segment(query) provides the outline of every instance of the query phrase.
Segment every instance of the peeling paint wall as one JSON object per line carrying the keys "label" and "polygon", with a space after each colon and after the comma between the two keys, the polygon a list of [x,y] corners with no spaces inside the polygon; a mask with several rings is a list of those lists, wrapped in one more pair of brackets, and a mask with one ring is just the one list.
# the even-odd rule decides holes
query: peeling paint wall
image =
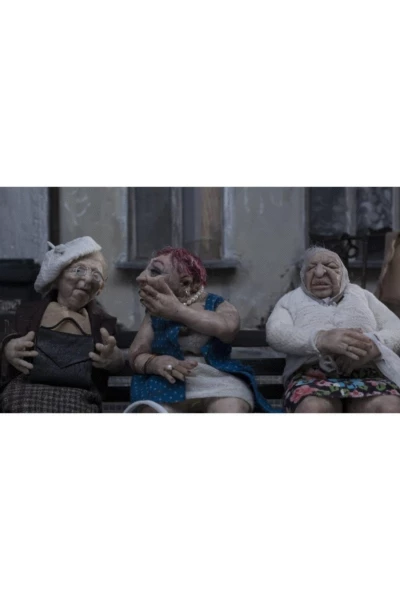
{"label": "peeling paint wall", "polygon": [[48,188],[12,188],[0,187],[0,258],[30,258],[40,262],[47,248],[48,232]]}
{"label": "peeling paint wall", "polygon": [[230,255],[240,260],[240,266],[233,275],[219,273],[210,277],[210,288],[231,301],[238,309],[242,318],[242,327],[256,327],[262,318],[266,317],[277,300],[291,284],[291,266],[295,264],[305,249],[305,188],[230,188],[227,192],[229,207],[227,214],[229,226],[226,232],[226,249]]}
{"label": "peeling paint wall", "polygon": [[[291,283],[295,263],[301,258],[306,242],[306,201],[304,188],[224,188],[224,246],[226,257],[239,259],[239,267],[234,271],[218,271],[209,274],[208,289],[225,297],[237,307],[242,317],[242,327],[253,328],[266,318],[279,297],[287,291]],[[139,302],[135,280],[138,273],[116,268],[115,263],[127,260],[128,238],[128,211],[127,188],[60,188],[60,241],[65,242],[79,236],[90,235],[101,245],[109,266],[109,277],[104,291],[100,299],[107,310],[129,329],[137,329],[143,317],[143,309]],[[33,258],[40,263],[47,249],[49,200],[47,188],[0,188],[0,258]],[[375,291],[379,270],[368,271],[368,289]],[[361,283],[361,279],[355,279],[352,272],[354,283]]]}
{"label": "peeling paint wall", "polygon": [[134,290],[132,283],[132,273],[119,270],[114,267],[115,263],[126,258],[127,238],[127,188],[102,188],[60,188],[60,236],[61,242],[65,242],[76,237],[90,235],[102,246],[103,252],[109,264],[108,280],[100,299],[105,309],[118,318],[128,329],[135,329],[140,321],[139,306],[135,305]]}

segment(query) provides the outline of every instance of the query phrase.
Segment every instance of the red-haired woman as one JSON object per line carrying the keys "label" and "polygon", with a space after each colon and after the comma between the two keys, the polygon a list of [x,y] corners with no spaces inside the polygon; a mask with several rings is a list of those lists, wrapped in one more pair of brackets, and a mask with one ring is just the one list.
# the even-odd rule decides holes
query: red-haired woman
{"label": "red-haired woman", "polygon": [[199,258],[182,248],[167,247],[157,253],[137,279],[141,301],[146,310],[146,314],[136,337],[129,351],[130,364],[135,373],[131,387],[131,408],[151,412],[251,412],[256,401],[266,412],[274,411],[259,393],[251,370],[230,358],[231,344],[240,328],[240,319],[236,309],[222,298],[205,291],[207,276],[204,266]]}

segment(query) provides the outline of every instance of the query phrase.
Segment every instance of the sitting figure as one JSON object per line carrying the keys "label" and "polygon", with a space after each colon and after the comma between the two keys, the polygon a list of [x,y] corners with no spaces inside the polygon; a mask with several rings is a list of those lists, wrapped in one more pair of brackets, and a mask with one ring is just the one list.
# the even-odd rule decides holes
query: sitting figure
{"label": "sitting figure", "polygon": [[116,347],[115,334],[116,319],[104,312],[94,299],[102,292],[106,278],[106,264],[99,245],[91,238],[86,236],[52,248],[46,254],[35,284],[35,290],[43,295],[43,299],[19,307],[15,320],[15,332],[4,339],[1,348],[1,367],[6,380],[0,396],[2,412],[101,412],[101,403],[107,387],[108,372],[121,370],[124,363],[122,352]]}
{"label": "sitting figure", "polygon": [[347,270],[337,254],[322,248],[311,248],[306,253],[301,272],[301,286],[280,299],[267,322],[267,341],[273,348],[288,355],[284,375],[285,393],[284,400],[286,412],[400,412],[400,358],[396,355],[400,350],[400,320],[370,292],[350,283]]}
{"label": "sitting figure", "polygon": [[146,310],[146,314],[136,337],[129,351],[130,365],[136,374],[132,377],[131,392],[132,408],[139,407],[145,412],[212,412],[247,413],[253,410],[255,401],[264,410],[269,412],[273,410],[258,391],[252,371],[230,357],[232,343],[240,328],[240,319],[236,309],[221,297],[205,291],[207,277],[205,269],[200,259],[183,248],[172,248],[168,247],[158,252],[138,278],[140,300]]}

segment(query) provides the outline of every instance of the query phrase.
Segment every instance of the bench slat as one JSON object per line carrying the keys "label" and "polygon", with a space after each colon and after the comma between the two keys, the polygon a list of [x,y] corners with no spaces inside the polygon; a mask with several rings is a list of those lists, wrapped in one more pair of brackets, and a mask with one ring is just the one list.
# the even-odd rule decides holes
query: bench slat
{"label": "bench slat", "polygon": [[[238,334],[232,345],[236,347],[267,347],[265,330],[250,330],[241,330]],[[120,330],[116,335],[117,345],[121,348],[129,348],[135,337],[137,332]]]}
{"label": "bench slat", "polygon": [[[131,376],[110,376],[108,383],[108,388],[123,388],[130,387],[131,381]],[[261,376],[256,376],[256,381],[259,386],[272,385],[282,385],[282,376],[274,375],[263,375]]]}
{"label": "bench slat", "polygon": [[[246,365],[251,367],[256,375],[266,375],[270,376],[277,375],[281,375],[284,369],[285,364],[285,360],[281,358],[269,358],[259,357],[257,358],[239,358],[240,362]],[[127,377],[133,375],[132,371],[127,364],[123,369],[118,375]]]}

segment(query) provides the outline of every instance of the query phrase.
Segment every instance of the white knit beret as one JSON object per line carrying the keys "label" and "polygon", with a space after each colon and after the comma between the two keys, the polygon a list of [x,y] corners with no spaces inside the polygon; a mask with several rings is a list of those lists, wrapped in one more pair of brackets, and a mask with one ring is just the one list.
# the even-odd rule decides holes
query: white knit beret
{"label": "white knit beret", "polygon": [[55,246],[49,242],[50,250],[46,253],[42,263],[40,271],[34,285],[35,290],[39,293],[45,294],[50,290],[52,285],[61,274],[63,270],[75,261],[91,254],[95,252],[101,251],[101,247],[89,236],[84,236],[73,240],[69,242]]}

